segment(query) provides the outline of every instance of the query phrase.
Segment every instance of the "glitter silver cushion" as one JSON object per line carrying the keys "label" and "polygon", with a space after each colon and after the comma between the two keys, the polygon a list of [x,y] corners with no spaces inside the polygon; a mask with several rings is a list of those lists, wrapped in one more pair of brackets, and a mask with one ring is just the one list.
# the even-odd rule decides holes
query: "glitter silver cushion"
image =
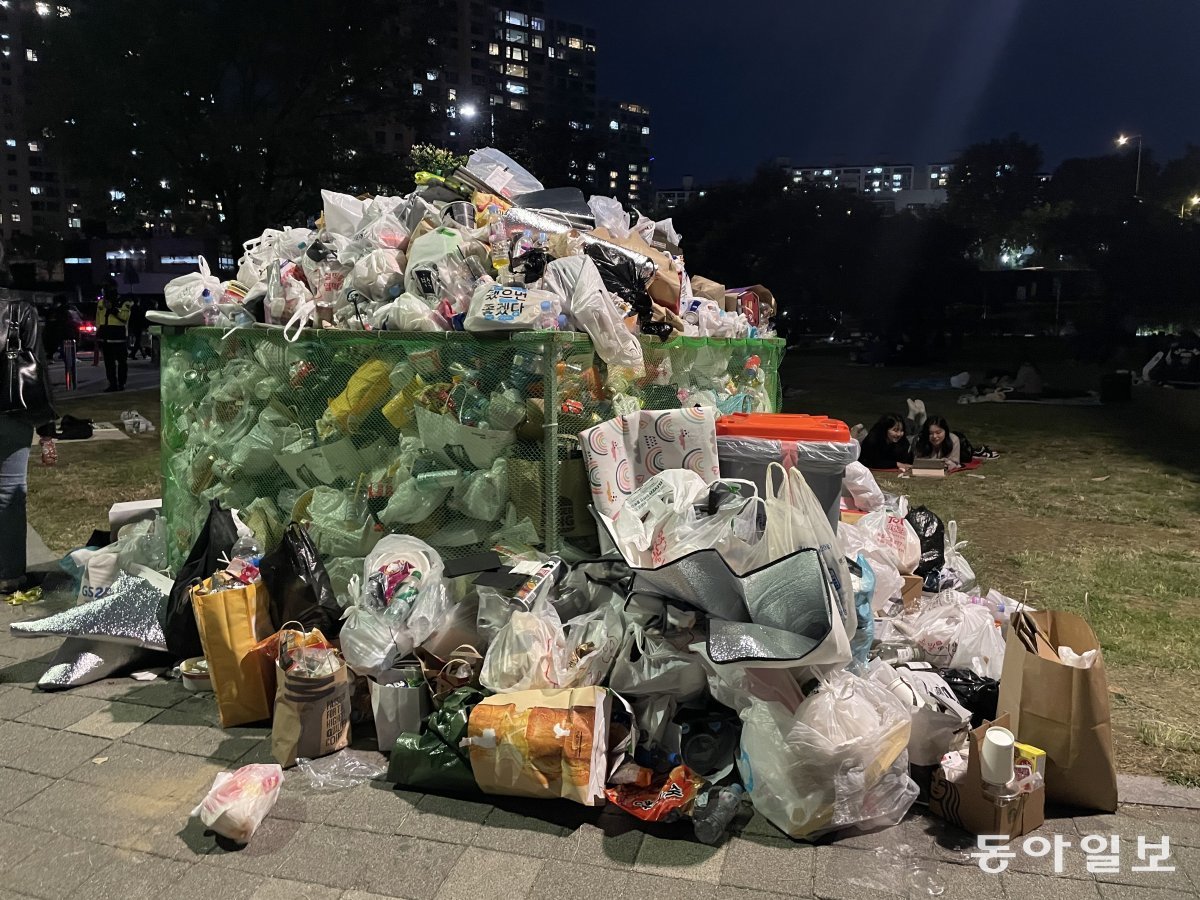
{"label": "glitter silver cushion", "polygon": [[45,691],[57,691],[92,683],[114,675],[119,671],[136,665],[141,661],[155,660],[154,652],[133,645],[92,638],[70,637],[64,641],[52,660],[50,666],[36,684],[39,689]]}
{"label": "glitter silver cushion", "polygon": [[158,607],[164,597],[163,591],[143,578],[122,573],[105,596],[39,620],[10,624],[10,631],[14,636],[27,637],[56,636],[94,637],[112,643],[120,643],[157,650],[166,650],[165,637],[158,619]]}

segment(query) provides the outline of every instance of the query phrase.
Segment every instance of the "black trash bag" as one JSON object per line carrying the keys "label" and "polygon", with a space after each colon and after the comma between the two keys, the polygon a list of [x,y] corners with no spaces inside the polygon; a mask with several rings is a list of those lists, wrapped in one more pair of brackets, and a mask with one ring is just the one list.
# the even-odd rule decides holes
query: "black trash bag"
{"label": "black trash bag", "polygon": [[637,267],[630,259],[601,244],[591,244],[585,247],[585,252],[595,263],[606,289],[629,304],[642,325],[651,321],[653,302],[645,288],[645,283],[639,275]]}
{"label": "black trash bag", "polygon": [[181,567],[170,593],[160,604],[158,618],[164,633],[168,650],[179,660],[203,655],[203,648],[191,602],[190,593],[193,586],[210,577],[224,566],[238,537],[238,531],[230,511],[222,508],[219,501],[212,500],[208,518],[187,558]]}
{"label": "black trash bag", "polygon": [[294,521],[289,525],[279,546],[261,559],[260,574],[269,596],[269,607],[273,626],[277,630],[289,622],[299,622],[306,632],[318,627],[327,638],[336,638],[341,627],[341,608],[333,591],[329,577],[307,532]]}
{"label": "black trash bag", "polygon": [[912,526],[920,541],[921,549],[920,561],[913,573],[923,577],[940,568],[945,564],[945,528],[940,518],[925,506],[920,506],[910,510],[906,518]]}
{"label": "black trash bag", "polygon": [[999,684],[998,680],[980,676],[970,669],[940,669],[939,673],[954,693],[959,702],[971,712],[971,728],[978,728],[985,720],[990,721],[995,719],[997,711]]}

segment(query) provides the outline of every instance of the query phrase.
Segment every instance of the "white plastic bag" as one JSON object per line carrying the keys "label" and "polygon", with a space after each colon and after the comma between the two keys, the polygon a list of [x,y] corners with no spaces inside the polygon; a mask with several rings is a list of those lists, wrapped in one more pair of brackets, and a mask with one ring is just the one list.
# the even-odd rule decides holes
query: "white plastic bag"
{"label": "white plastic bag", "polygon": [[363,675],[377,676],[391,669],[398,659],[411,653],[414,645],[406,633],[402,622],[387,616],[383,612],[360,605],[351,605],[342,613],[343,624],[339,637],[343,656],[349,666],[357,673]]}
{"label": "white plastic bag", "polygon": [[984,606],[968,603],[962,607],[959,629],[955,637],[957,643],[949,667],[969,669],[982,677],[1000,680],[1006,643],[989,610]]}
{"label": "white plastic bag", "polygon": [[641,344],[625,325],[625,318],[631,311],[621,308],[625,305],[606,290],[601,276],[593,260],[586,256],[574,256],[554,260],[547,265],[542,283],[545,288],[559,295],[563,302],[563,309],[583,331],[591,337],[597,353],[610,367],[617,366],[630,369],[636,377],[644,372],[644,362]]}
{"label": "white plastic bag", "polygon": [[902,514],[896,514],[886,509],[880,509],[863,516],[855,526],[859,531],[864,531],[875,544],[891,552],[894,556],[892,563],[903,574],[912,574],[920,561],[921,551],[920,541],[913,527]]}
{"label": "white plastic bag", "polygon": [[323,204],[324,229],[328,232],[348,237],[358,233],[366,208],[366,203],[350,195],[322,189],[321,193]]}
{"label": "white plastic bag", "polygon": [[212,275],[206,260],[202,255],[199,259],[199,271],[178,277],[168,282],[163,289],[166,304],[171,311],[181,316],[189,316],[199,312],[203,309],[202,295],[205,290],[209,291],[215,301],[220,301],[222,294],[220,280]]}
{"label": "white plastic bag", "polygon": [[756,809],[791,837],[809,839],[856,824],[875,826],[898,821],[917,797],[916,785],[904,773],[893,771],[902,759],[906,771],[911,718],[908,708],[882,685],[844,671],[832,675],[817,692],[807,697],[792,716],[782,703],[753,699],[741,712],[743,728],[737,766]]}
{"label": "white plastic bag", "polygon": [[376,249],[365,254],[357,260],[346,281],[347,286],[362,293],[377,302],[385,301],[388,284],[394,279],[399,279],[402,272],[396,250]]}
{"label": "white plastic bag", "polygon": [[218,773],[209,792],[190,815],[199,817],[206,827],[223,836],[242,844],[248,843],[254,832],[276,803],[283,778],[282,768],[277,764],[251,764],[240,768],[233,773],[225,772]]}
{"label": "white plastic bag", "polygon": [[492,522],[499,519],[507,506],[509,495],[509,485],[506,458],[502,457],[493,462],[491,468],[478,470],[469,474],[454,487],[453,496],[448,504],[449,507],[471,518]]}
{"label": "white plastic bag", "polygon": [[957,541],[957,524],[954,519],[946,523],[944,545],[944,564],[942,568],[942,581],[957,590],[970,591],[977,586],[976,576],[973,569],[960,551],[968,545],[968,541]]}
{"label": "white plastic bag", "polygon": [[872,596],[872,609],[877,613],[886,608],[892,599],[900,597],[903,591],[904,581],[895,564],[895,555],[892,551],[877,544],[866,531],[848,523],[840,523],[837,535],[848,558],[860,555],[867,559],[875,575],[875,583]]}
{"label": "white plastic bag", "polygon": [[544,190],[543,185],[527,170],[501,151],[488,147],[471,152],[466,168],[468,172],[483,181],[492,192],[509,199],[513,199],[524,194]]}
{"label": "white plastic bag", "polygon": [[850,495],[854,502],[856,508],[864,511],[871,512],[882,509],[885,503],[883,493],[871,471],[859,462],[854,462],[846,465],[843,480],[844,491]]}
{"label": "white plastic bag", "polygon": [[615,237],[619,239],[628,238],[631,232],[629,216],[619,201],[611,197],[594,195],[588,200],[588,205],[594,217],[597,228],[605,228]]}
{"label": "white plastic bag", "polygon": [[912,716],[911,736],[907,747],[910,763],[920,766],[935,766],[945,753],[958,744],[969,726],[971,714],[959,701],[943,678],[932,670],[917,670],[904,667],[894,668],[878,658],[869,664],[869,677],[909,703]]}
{"label": "white plastic bag", "polygon": [[515,610],[488,647],[480,676],[480,683],[492,691],[503,693],[528,690],[559,688],[558,675],[567,654],[563,629],[557,613],[549,602],[535,604],[534,611]]}

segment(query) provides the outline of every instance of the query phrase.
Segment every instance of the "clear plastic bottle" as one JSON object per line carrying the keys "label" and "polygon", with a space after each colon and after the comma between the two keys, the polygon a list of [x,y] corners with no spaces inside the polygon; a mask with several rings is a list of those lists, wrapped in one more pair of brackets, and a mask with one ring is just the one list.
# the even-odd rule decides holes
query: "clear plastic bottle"
{"label": "clear plastic bottle", "polygon": [[496,221],[489,227],[489,239],[491,251],[491,262],[497,274],[495,279],[499,283],[505,283],[510,264],[509,245],[506,229],[501,221]]}
{"label": "clear plastic bottle", "polygon": [[885,641],[880,644],[877,656],[882,661],[891,664],[920,661],[924,660],[924,653],[920,647],[907,641]]}
{"label": "clear plastic bottle", "polygon": [[209,289],[204,289],[201,295],[201,307],[203,324],[207,326],[215,326],[218,322],[220,311],[216,299]]}
{"label": "clear plastic bottle", "polygon": [[241,559],[255,566],[259,566],[263,553],[255,537],[250,534],[244,534],[233,544],[230,554],[231,559]]}
{"label": "clear plastic bottle", "polygon": [[728,829],[732,821],[739,811],[744,795],[744,790],[740,784],[728,785],[708,792],[706,805],[696,807],[693,813],[693,821],[695,836],[701,842],[708,845],[716,845]]}
{"label": "clear plastic bottle", "polygon": [[557,330],[559,323],[559,315],[554,311],[552,303],[548,300],[541,301],[539,323],[538,328],[545,330]]}

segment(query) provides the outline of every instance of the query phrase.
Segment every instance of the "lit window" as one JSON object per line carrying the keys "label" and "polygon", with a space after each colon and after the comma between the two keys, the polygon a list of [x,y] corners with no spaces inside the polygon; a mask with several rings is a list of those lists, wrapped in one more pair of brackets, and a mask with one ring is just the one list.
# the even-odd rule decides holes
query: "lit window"
{"label": "lit window", "polygon": [[524,100],[514,98],[509,101],[509,108],[516,110],[524,110],[526,107]]}
{"label": "lit window", "polygon": [[617,183],[615,180],[611,181],[610,182],[610,188],[615,188],[617,187]]}
{"label": "lit window", "polygon": [[543,40],[542,36],[538,35],[534,35],[531,39],[531,46],[536,49],[543,49]]}
{"label": "lit window", "polygon": [[528,76],[528,69],[525,65],[520,65],[509,63],[505,69],[505,74],[512,77],[527,78]]}
{"label": "lit window", "polygon": [[610,120],[609,126],[611,130],[619,130],[620,126],[619,122],[616,120]]}
{"label": "lit window", "polygon": [[517,82],[507,81],[505,87],[506,91],[511,94],[524,95],[528,93],[528,89],[526,85]]}
{"label": "lit window", "polygon": [[43,193],[43,189],[39,186],[33,186],[29,188],[32,195],[40,195]]}
{"label": "lit window", "polygon": [[587,170],[592,172],[596,171],[596,164],[594,163],[588,163],[587,168]]}
{"label": "lit window", "polygon": [[642,166],[641,171],[648,174],[649,170],[649,166]]}
{"label": "lit window", "polygon": [[637,164],[632,163],[628,165],[628,170],[631,172],[636,172],[638,167],[637,168]]}
{"label": "lit window", "polygon": [[35,141],[29,141],[28,144],[28,148],[30,152],[40,152],[41,148],[39,142]]}
{"label": "lit window", "polygon": [[21,222],[21,215],[13,213],[10,217],[11,222],[16,223]]}
{"label": "lit window", "polygon": [[583,42],[580,38],[574,37],[568,39],[568,48],[579,50],[583,49]]}
{"label": "lit window", "polygon": [[828,176],[832,175],[832,171],[828,169],[826,169],[822,171],[822,176],[828,177]]}
{"label": "lit window", "polygon": [[556,50],[553,46],[547,49],[547,54],[548,58],[552,59],[556,58]]}
{"label": "lit window", "polygon": [[430,114],[437,114],[439,110],[438,109],[438,105],[434,102],[430,102]]}
{"label": "lit window", "polygon": [[[92,259],[89,257],[69,257],[64,260],[65,265],[88,265],[92,263]],[[79,226],[71,226],[75,228]]]}
{"label": "lit window", "polygon": [[6,146],[11,147],[16,147],[17,143],[15,139],[6,139]]}
{"label": "lit window", "polygon": [[438,78],[438,71],[431,69],[432,70],[427,70],[426,77],[428,81],[436,81]]}
{"label": "lit window", "polygon": [[545,31],[545,21],[540,18],[533,18],[531,24],[533,31]]}
{"label": "lit window", "polygon": [[510,46],[506,48],[506,57],[509,59],[519,61],[528,61],[529,57],[529,51],[520,47],[514,47]]}
{"label": "lit window", "polygon": [[506,24],[516,25],[528,28],[529,20],[526,14],[514,11],[506,11],[505,19]]}
{"label": "lit window", "polygon": [[452,119],[457,118],[457,109],[453,106],[448,106],[446,111],[447,117]]}
{"label": "lit window", "polygon": [[505,39],[510,43],[524,45],[528,44],[528,35],[524,32],[511,29],[507,29],[505,33]]}
{"label": "lit window", "polygon": [[160,256],[160,265],[199,265],[199,256]]}
{"label": "lit window", "polygon": [[49,3],[45,2],[37,2],[35,5],[35,9],[38,15],[44,17],[48,17],[51,13],[51,7]]}
{"label": "lit window", "polygon": [[77,229],[81,228],[81,219],[78,217],[72,217],[68,219],[68,227]]}
{"label": "lit window", "polygon": [[38,61],[37,51],[32,48],[26,48],[26,59],[29,61],[34,62]]}
{"label": "lit window", "polygon": [[414,82],[412,86],[412,92],[414,96],[419,96],[423,94],[423,85],[418,82]]}
{"label": "lit window", "polygon": [[165,189],[169,189],[169,181],[166,179],[161,179],[159,183],[160,184],[160,188]]}
{"label": "lit window", "polygon": [[119,201],[124,200],[126,196],[124,191],[113,189],[109,191],[110,199],[113,201]]}
{"label": "lit window", "polygon": [[596,45],[589,43],[585,45],[585,49],[589,52],[596,53]]}
{"label": "lit window", "polygon": [[619,175],[619,173],[615,170],[613,170],[609,172],[609,177],[612,179],[616,179]]}
{"label": "lit window", "polygon": [[635,183],[639,181],[639,176],[636,174],[630,174],[628,179],[631,183]]}
{"label": "lit window", "polygon": [[500,52],[499,43],[490,43],[489,46],[488,52],[490,56],[499,56]]}

